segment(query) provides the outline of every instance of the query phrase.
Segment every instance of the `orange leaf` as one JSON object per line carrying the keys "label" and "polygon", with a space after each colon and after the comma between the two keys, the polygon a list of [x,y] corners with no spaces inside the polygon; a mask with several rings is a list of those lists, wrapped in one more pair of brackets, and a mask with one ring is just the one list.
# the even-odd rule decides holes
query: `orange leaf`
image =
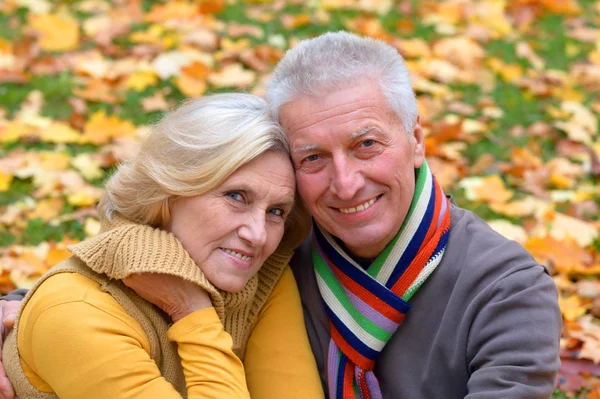
{"label": "orange leaf", "polygon": [[53,249],[50,249],[47,255],[46,260],[48,267],[51,267],[64,260],[72,256],[72,253],[66,249],[55,248],[51,248]]}
{"label": "orange leaf", "polygon": [[102,110],[94,113],[84,127],[84,133],[81,139],[96,145],[105,144],[115,137],[132,136],[135,131],[135,126],[130,121],[122,120],[117,116],[106,116],[105,112]]}
{"label": "orange leaf", "polygon": [[573,295],[565,298],[559,295],[558,301],[561,311],[565,320],[570,321],[574,321],[578,319],[585,314],[590,305],[583,305],[581,300],[577,295]]}
{"label": "orange leaf", "polygon": [[537,237],[529,239],[524,246],[538,262],[545,265],[552,266],[560,273],[570,273],[584,268],[592,262],[592,258],[591,254],[583,249],[571,238],[566,238],[562,240],[558,240],[551,237]]}
{"label": "orange leaf", "polygon": [[512,198],[514,191],[510,190],[506,188],[502,179],[497,175],[493,175],[483,179],[480,185],[475,188],[475,194],[478,200],[493,203],[502,203],[506,202]]}
{"label": "orange leaf", "polygon": [[174,83],[182,93],[188,97],[196,97],[200,96],[206,92],[207,86],[205,79],[199,79],[191,76],[185,73],[180,73],[182,74],[175,79]]}

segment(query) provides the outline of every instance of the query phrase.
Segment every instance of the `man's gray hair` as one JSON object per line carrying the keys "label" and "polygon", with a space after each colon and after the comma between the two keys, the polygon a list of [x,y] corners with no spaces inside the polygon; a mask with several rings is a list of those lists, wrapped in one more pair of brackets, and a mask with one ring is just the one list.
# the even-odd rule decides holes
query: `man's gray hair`
{"label": "man's gray hair", "polygon": [[379,40],[363,37],[341,31],[327,33],[313,39],[301,41],[295,48],[288,50],[275,69],[267,85],[267,99],[276,118],[279,118],[280,107],[302,95],[317,96],[355,84],[367,78],[375,79],[379,82],[381,90],[391,109],[398,117],[406,133],[412,135],[418,113],[416,99],[409,80],[409,74],[403,59],[396,49]]}

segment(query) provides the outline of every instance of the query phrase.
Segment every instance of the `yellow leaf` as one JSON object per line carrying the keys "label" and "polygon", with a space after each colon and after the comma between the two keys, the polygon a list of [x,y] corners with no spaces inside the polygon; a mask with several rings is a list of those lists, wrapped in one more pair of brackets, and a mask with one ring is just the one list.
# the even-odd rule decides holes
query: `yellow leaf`
{"label": "yellow leaf", "polygon": [[39,153],[42,168],[45,170],[65,170],[68,166],[72,158],[68,154],[53,152],[45,151]]}
{"label": "yellow leaf", "polygon": [[572,295],[568,297],[559,296],[558,300],[559,306],[563,315],[564,319],[568,321],[575,321],[585,314],[590,306],[588,305],[583,305],[580,298],[575,295]]}
{"label": "yellow leaf", "polygon": [[152,71],[141,71],[133,73],[127,80],[126,86],[135,90],[136,91],[140,92],[146,89],[147,87],[155,85],[158,81],[158,76]]}
{"label": "yellow leaf", "polygon": [[99,233],[101,227],[101,223],[97,220],[92,218],[87,218],[84,225],[84,232],[85,232],[87,236],[94,236]]}
{"label": "yellow leaf", "polygon": [[71,165],[81,173],[83,177],[87,180],[94,180],[103,177],[104,173],[100,166],[99,162],[92,159],[90,155],[86,153],[77,155],[71,162]]}
{"label": "yellow leaf", "polygon": [[61,122],[53,122],[50,126],[46,128],[41,130],[40,134],[40,138],[43,142],[54,143],[65,143],[69,144],[73,143],[77,143],[80,141],[81,137],[80,133],[72,128],[68,124]]}
{"label": "yellow leaf", "polygon": [[87,191],[83,191],[72,194],[67,197],[67,201],[74,206],[85,207],[89,207],[95,204],[99,197],[99,196],[90,195]]}
{"label": "yellow leaf", "polygon": [[5,192],[9,190],[11,183],[13,179],[13,175],[5,173],[1,171],[0,172],[0,192]]}
{"label": "yellow leaf", "polygon": [[37,204],[33,212],[28,215],[29,219],[34,219],[38,217],[47,222],[53,219],[58,216],[62,209],[64,205],[64,200],[61,198],[50,198],[48,199],[40,200]]}
{"label": "yellow leaf", "polygon": [[397,39],[394,43],[399,49],[400,53],[406,58],[427,58],[431,56],[431,51],[426,41],[420,38],[413,38],[411,39]]}
{"label": "yellow leaf", "polygon": [[485,178],[473,177],[464,179],[460,182],[460,186],[465,189],[465,193],[468,200],[483,201],[491,203],[504,203],[511,199],[514,194],[513,190],[508,190],[504,185],[504,183],[498,175],[493,175]]}
{"label": "yellow leaf", "polygon": [[555,187],[561,189],[565,189],[573,187],[575,183],[575,181],[566,176],[557,174],[552,174],[550,177],[550,183]]}
{"label": "yellow leaf", "polygon": [[523,69],[520,65],[516,64],[506,64],[501,60],[497,58],[493,57],[489,59],[488,58],[487,63],[491,70],[497,73],[504,80],[512,83],[516,82],[522,78],[523,74]]}
{"label": "yellow leaf", "polygon": [[93,114],[85,125],[82,140],[97,145],[104,144],[117,137],[132,136],[135,132],[135,126],[130,121],[122,120],[117,116],[106,116],[105,111],[98,111]]}
{"label": "yellow leaf", "polygon": [[32,15],[30,18],[30,25],[33,30],[37,31],[40,35],[39,43],[41,48],[46,51],[65,51],[77,48],[79,44],[79,27],[76,20],[70,17],[51,14],[43,14],[41,15]]}
{"label": "yellow leaf", "polygon": [[12,121],[0,129],[0,142],[7,143],[17,141],[23,136],[28,135],[31,129],[22,123],[18,121]]}

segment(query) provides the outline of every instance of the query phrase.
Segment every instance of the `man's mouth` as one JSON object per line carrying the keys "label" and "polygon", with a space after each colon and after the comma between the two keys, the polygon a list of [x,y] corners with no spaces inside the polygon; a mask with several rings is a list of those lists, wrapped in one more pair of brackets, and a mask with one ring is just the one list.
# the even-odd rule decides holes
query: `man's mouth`
{"label": "man's mouth", "polygon": [[371,207],[376,201],[379,197],[375,197],[355,207],[343,208],[337,208],[341,213],[350,214],[355,213],[359,211],[363,211]]}

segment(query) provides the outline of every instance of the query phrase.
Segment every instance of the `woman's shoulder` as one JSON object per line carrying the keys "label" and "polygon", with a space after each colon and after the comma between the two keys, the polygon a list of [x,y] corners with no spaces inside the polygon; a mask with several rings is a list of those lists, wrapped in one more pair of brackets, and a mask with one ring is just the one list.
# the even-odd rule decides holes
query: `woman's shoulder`
{"label": "woman's shoulder", "polygon": [[52,324],[58,323],[64,328],[85,328],[87,319],[91,317],[97,320],[102,319],[107,323],[116,324],[121,324],[134,335],[138,337],[145,336],[141,327],[116,300],[112,295],[102,290],[98,283],[80,274],[71,272],[64,272],[50,276],[40,284],[23,309],[19,329],[22,333],[33,332],[33,328],[39,321],[41,317],[52,319]]}
{"label": "woman's shoulder", "polygon": [[105,307],[115,301],[110,294],[101,291],[98,283],[80,274],[72,272],[65,272],[51,275],[39,285],[29,300],[25,308],[35,308],[42,312],[50,308],[57,306],[74,303],[88,303],[96,306]]}

